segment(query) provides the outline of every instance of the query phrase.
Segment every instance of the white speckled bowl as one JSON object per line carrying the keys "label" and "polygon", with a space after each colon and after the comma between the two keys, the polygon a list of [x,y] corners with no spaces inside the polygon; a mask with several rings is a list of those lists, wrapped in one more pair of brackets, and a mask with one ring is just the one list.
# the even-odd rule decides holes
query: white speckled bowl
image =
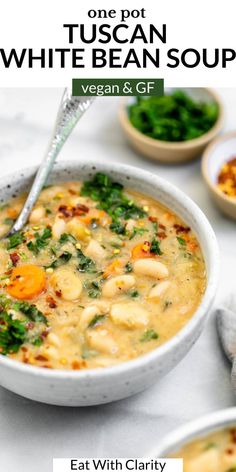
{"label": "white speckled bowl", "polygon": [[164,458],[179,451],[184,445],[194,440],[208,435],[219,430],[230,427],[236,426],[236,408],[230,408],[224,410],[218,411],[205,416],[189,423],[181,427],[172,433],[166,436],[157,447],[148,454],[148,457]]}
{"label": "white speckled bowl", "polygon": [[[207,288],[201,304],[192,318],[178,334],[159,348],[134,360],[113,367],[79,371],[68,371],[50,370],[24,364],[0,355],[0,381],[1,385],[14,392],[31,399],[51,404],[70,406],[79,406],[96,405],[121,399],[142,391],[169,372],[186,354],[198,338],[204,326],[209,309],[215,296],[218,277],[219,261],[218,248],[215,235],[207,219],[198,207],[183,193],[171,184],[155,175],[138,168],[123,165],[119,163],[101,164],[74,161],[57,163],[52,174],[51,182],[56,182],[70,180],[82,180],[91,178],[96,171],[104,172],[123,184],[153,197],[177,213],[195,232],[201,245],[207,268]],[[0,179],[0,203],[28,188],[31,182],[36,168],[30,168]]]}

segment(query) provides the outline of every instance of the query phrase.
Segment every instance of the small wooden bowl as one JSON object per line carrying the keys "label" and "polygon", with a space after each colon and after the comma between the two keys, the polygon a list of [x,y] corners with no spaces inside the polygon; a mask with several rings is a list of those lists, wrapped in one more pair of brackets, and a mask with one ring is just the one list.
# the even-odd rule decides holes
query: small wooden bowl
{"label": "small wooden bowl", "polygon": [[[210,89],[204,88],[181,88],[183,91],[196,101],[201,101],[206,102],[213,101],[217,103],[219,107],[219,115],[217,120],[213,127],[208,132],[197,138],[183,142],[170,142],[154,139],[147,136],[136,129],[131,123],[128,116],[127,105],[132,102],[132,96],[130,99],[126,98],[122,101],[119,112],[119,117],[122,128],[129,142],[134,149],[144,156],[165,163],[179,163],[191,160],[200,156],[205,147],[215,138],[222,129],[223,121],[223,107],[220,99],[216,93]],[[168,89],[167,93],[172,91],[175,89]]]}
{"label": "small wooden bowl", "polygon": [[217,179],[222,165],[228,161],[236,155],[236,130],[225,134],[219,138],[214,140],[206,149],[203,155],[202,164],[202,173],[211,195],[221,211],[231,218],[236,220],[236,197],[230,197],[223,193],[217,186]]}

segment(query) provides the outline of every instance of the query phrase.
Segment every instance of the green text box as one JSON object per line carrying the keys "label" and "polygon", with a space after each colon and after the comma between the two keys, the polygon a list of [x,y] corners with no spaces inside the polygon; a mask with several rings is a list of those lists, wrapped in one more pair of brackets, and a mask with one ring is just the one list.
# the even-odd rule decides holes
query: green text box
{"label": "green text box", "polygon": [[148,79],[143,79],[72,79],[72,92],[73,96],[125,96],[142,95],[147,96],[151,95],[156,96],[162,96],[164,92],[164,79]]}

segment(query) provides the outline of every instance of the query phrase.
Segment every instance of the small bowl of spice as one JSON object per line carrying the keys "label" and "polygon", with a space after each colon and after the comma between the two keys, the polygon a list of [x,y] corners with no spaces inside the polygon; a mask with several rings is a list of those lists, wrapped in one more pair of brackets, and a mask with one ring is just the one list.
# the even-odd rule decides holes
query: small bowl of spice
{"label": "small bowl of spice", "polygon": [[165,163],[178,163],[191,160],[200,156],[205,147],[218,135],[222,127],[223,119],[223,108],[220,98],[213,90],[205,88],[183,88],[179,89],[174,88],[170,89],[166,89],[163,96],[135,97],[125,98],[121,104],[119,116],[121,125],[126,136],[129,142],[134,149],[144,156]]}
{"label": "small bowl of spice", "polygon": [[202,168],[203,177],[214,200],[223,213],[231,218],[236,219],[236,130],[225,134],[216,140],[207,147],[203,155]]}

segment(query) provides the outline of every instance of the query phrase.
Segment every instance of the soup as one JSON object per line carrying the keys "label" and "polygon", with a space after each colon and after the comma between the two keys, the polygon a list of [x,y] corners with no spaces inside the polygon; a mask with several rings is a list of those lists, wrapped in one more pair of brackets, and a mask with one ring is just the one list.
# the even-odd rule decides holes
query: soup
{"label": "soup", "polygon": [[184,459],[184,472],[236,472],[236,428],[232,428],[216,432],[213,433],[204,438],[198,439],[184,446],[175,457],[180,457]]}
{"label": "soup", "polygon": [[[198,306],[204,293],[206,284],[205,265],[199,244],[191,229],[174,214],[149,197],[112,182],[108,176],[98,172],[90,182],[69,182],[44,188],[24,230],[0,242],[0,353],[25,363],[50,368],[75,370],[110,366],[133,359],[156,348],[170,339],[189,321]],[[26,198],[21,195],[2,207],[0,213],[1,231],[3,235],[17,216]]]}

